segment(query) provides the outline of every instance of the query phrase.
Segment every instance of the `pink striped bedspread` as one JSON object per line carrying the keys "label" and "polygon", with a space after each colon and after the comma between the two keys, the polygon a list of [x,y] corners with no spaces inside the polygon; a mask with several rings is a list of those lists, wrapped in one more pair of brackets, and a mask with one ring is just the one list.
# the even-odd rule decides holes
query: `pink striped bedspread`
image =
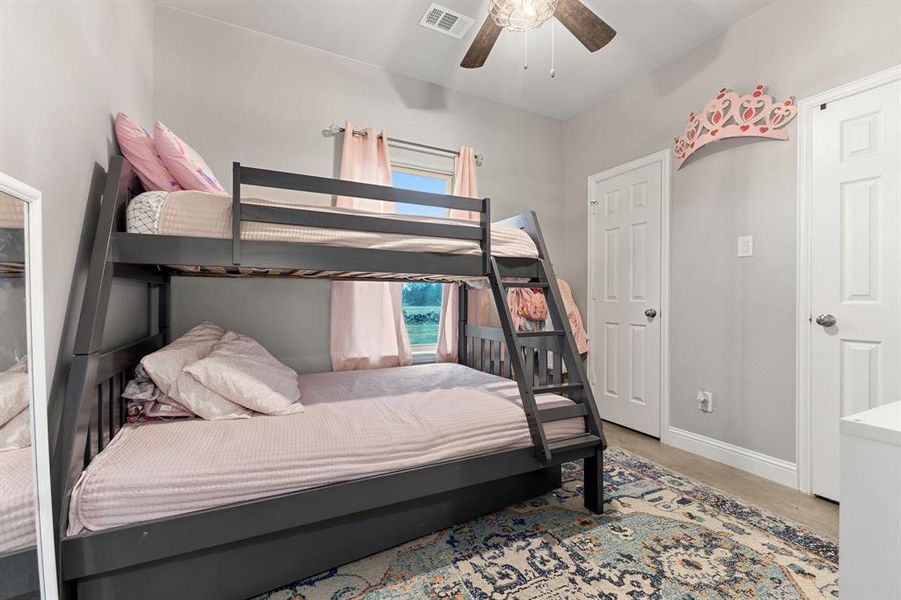
{"label": "pink striped bedspread", "polygon": [[0,452],[0,554],[32,546],[36,544],[32,466],[32,451],[30,447]]}
{"label": "pink striped bedspread", "polygon": [[[216,421],[193,420],[125,426],[84,471],[74,491],[70,507],[69,534],[100,530],[374,475],[488,453],[531,446],[530,436],[515,382],[459,365],[446,363],[374,370],[320,373],[300,375],[301,400],[308,410],[288,416],[257,416],[242,420]],[[545,429],[550,440],[574,436],[585,431],[582,417],[549,423]],[[571,400],[550,395],[537,398],[542,406],[566,405]]]}

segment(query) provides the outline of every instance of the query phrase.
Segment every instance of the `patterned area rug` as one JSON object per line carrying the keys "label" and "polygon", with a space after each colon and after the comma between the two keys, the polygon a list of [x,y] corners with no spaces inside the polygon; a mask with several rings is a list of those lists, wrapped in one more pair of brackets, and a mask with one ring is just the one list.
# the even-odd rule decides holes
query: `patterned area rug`
{"label": "patterned area rug", "polygon": [[581,463],[564,464],[564,487],[541,497],[431,535],[260,596],[259,600],[439,599],[462,600],[508,599],[513,600],[628,599],[697,600],[710,598],[803,599],[838,597],[838,548],[833,541],[622,450],[613,447],[606,452],[604,484],[607,502],[604,515],[590,515],[582,506]]}

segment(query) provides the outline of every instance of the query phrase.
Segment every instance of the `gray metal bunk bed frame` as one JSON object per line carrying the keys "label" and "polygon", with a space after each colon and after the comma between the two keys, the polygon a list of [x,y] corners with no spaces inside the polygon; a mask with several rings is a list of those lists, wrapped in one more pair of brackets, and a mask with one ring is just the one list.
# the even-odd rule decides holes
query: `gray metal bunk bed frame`
{"label": "gray metal bunk bed frame", "polygon": [[[251,168],[234,163],[233,238],[221,239],[132,234],[123,231],[124,206],[141,188],[129,163],[120,156],[111,157],[89,269],[66,396],[51,414],[55,427],[51,454],[54,502],[62,592],[67,598],[244,598],[329,569],[560,487],[562,462],[585,458],[584,505],[596,514],[603,511],[602,468],[605,443],[601,421],[575,345],[543,239],[534,212],[505,221],[526,231],[538,246],[539,259],[492,257],[490,250],[490,201]],[[408,274],[489,278],[503,327],[496,329],[468,325],[465,286],[460,285],[459,363],[514,378],[518,384],[534,447],[486,454],[99,531],[65,536],[71,491],[81,472],[123,424],[122,386],[142,357],[169,342],[169,283],[174,271],[165,265]],[[481,254],[466,255],[362,249],[293,243],[240,240],[240,227],[244,220],[462,239],[479,241]],[[480,216],[480,227],[419,222],[240,203],[242,184],[477,211]],[[155,306],[159,332],[122,348],[106,351],[101,345],[112,277],[140,280],[159,290]],[[556,330],[521,334],[513,330],[506,302],[506,287],[543,287]],[[585,417],[586,433],[570,439],[548,442],[542,424],[572,417]],[[567,394],[575,404],[561,408],[538,409],[534,396],[548,393]],[[501,276],[525,278],[516,283],[506,283]],[[568,383],[562,383],[562,364],[567,366]]]}
{"label": "gray metal bunk bed frame", "polygon": [[[37,553],[35,547],[29,547],[0,554],[0,598],[28,599],[40,597],[38,564]],[[24,264],[24,229],[18,228],[0,228],[0,264]]]}

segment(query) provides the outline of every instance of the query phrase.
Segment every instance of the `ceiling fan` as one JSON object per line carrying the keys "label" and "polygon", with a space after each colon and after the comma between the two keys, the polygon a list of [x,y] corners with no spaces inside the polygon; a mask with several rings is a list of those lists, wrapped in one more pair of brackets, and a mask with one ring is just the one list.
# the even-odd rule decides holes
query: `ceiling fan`
{"label": "ceiling fan", "polygon": [[460,64],[464,68],[478,68],[483,66],[497,39],[503,29],[514,31],[525,31],[536,28],[552,17],[559,21],[591,52],[595,52],[611,41],[617,33],[608,24],[596,15],[579,0],[490,0],[489,14]]}

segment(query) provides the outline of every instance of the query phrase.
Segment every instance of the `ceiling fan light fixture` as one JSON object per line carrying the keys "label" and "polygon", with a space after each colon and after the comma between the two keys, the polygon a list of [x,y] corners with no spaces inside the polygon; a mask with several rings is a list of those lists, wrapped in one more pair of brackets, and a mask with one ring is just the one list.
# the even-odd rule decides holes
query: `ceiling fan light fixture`
{"label": "ceiling fan light fixture", "polygon": [[491,17],[498,26],[511,31],[525,31],[536,28],[554,16],[559,0],[491,0],[489,12]]}

